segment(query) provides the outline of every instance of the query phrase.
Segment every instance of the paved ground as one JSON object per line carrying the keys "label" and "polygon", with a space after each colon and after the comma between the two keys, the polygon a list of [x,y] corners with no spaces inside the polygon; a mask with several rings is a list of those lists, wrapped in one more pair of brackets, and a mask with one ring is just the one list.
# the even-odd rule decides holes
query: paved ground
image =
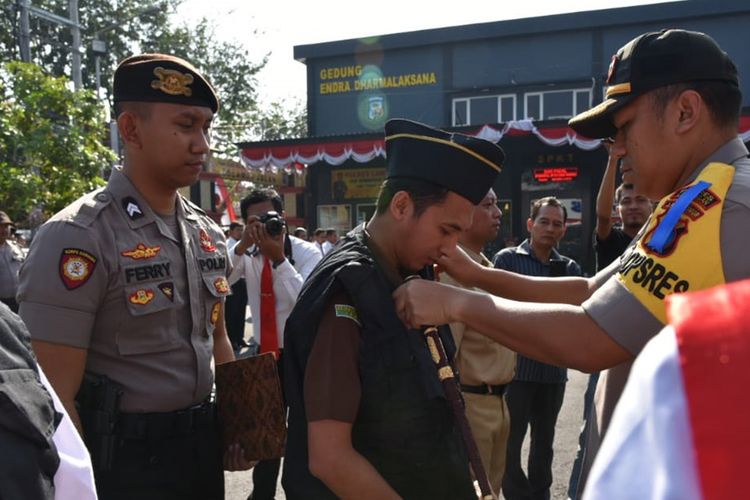
{"label": "paved ground", "polygon": [[[553,481],[551,496],[553,500],[565,500],[567,493],[567,488],[570,472],[577,448],[577,442],[582,413],[583,397],[586,387],[588,375],[569,369],[569,381],[567,385],[564,402],[558,419],[555,443],[555,454],[553,462]],[[226,472],[226,500],[245,500],[252,489],[252,471],[243,472]],[[252,324],[249,319],[246,331],[246,339],[252,339]],[[286,498],[279,483],[276,500],[285,500]],[[527,456],[528,436],[524,448],[524,456]]]}

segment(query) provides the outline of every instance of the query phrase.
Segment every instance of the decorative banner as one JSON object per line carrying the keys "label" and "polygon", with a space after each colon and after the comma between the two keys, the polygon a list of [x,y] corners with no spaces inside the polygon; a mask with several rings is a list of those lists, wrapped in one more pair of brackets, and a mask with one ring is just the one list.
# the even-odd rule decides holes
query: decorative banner
{"label": "decorative banner", "polygon": [[360,169],[347,169],[335,170],[331,172],[331,191],[334,202],[340,202],[345,200],[361,198],[364,199],[375,199],[385,178],[385,168],[362,168]]}
{"label": "decorative banner", "polygon": [[[277,168],[292,169],[295,163],[307,165],[318,162],[324,161],[330,165],[338,166],[351,159],[358,163],[367,163],[379,156],[385,158],[384,138],[380,137],[375,139],[307,144],[293,144],[289,145],[247,147],[242,150],[241,160],[247,168],[264,170],[269,169],[275,172]],[[507,122],[500,130],[488,125],[482,127],[473,135],[498,143],[506,134],[510,136],[535,135],[542,143],[552,146],[561,146],[572,145],[587,151],[595,150],[601,146],[601,140],[582,137],[568,127],[546,128],[538,129],[532,120]],[[750,116],[744,116],[740,119],[739,136],[744,142],[750,141]]]}

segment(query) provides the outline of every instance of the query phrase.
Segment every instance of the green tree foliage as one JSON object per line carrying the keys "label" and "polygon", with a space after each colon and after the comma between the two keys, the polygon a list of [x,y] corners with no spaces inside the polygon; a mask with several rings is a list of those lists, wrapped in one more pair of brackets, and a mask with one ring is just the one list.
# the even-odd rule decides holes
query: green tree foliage
{"label": "green tree foliage", "polygon": [[303,104],[297,101],[290,102],[274,102],[264,109],[264,112],[255,123],[250,124],[247,128],[250,140],[274,140],[290,138],[297,138],[307,136],[307,116]]}
{"label": "green tree foliage", "polygon": [[[97,38],[107,43],[107,54],[100,56],[100,80],[106,97],[110,97],[113,72],[118,62],[132,53],[154,51],[171,53],[186,58],[203,72],[217,89],[222,103],[221,110],[214,127],[214,147],[220,155],[233,157],[237,155],[233,143],[249,140],[297,137],[306,135],[306,118],[304,107],[298,104],[276,103],[260,108],[256,91],[258,74],[267,62],[268,54],[252,54],[240,43],[221,40],[217,37],[215,24],[204,17],[193,26],[173,24],[170,15],[178,9],[183,0],[79,0],[79,21],[82,26],[82,46],[85,51],[82,58],[82,74],[84,88],[95,89],[95,57],[91,47],[92,39]],[[53,75],[70,77],[70,50],[72,39],[69,28],[31,16],[31,60]],[[0,60],[19,59],[18,39],[19,19],[16,1],[10,1],[0,11]],[[68,17],[68,0],[31,0],[33,5],[63,17]]]}
{"label": "green tree foliage", "polygon": [[90,91],[71,91],[67,79],[47,76],[37,65],[11,61],[0,67],[0,207],[21,224],[35,207],[40,207],[47,216],[56,212],[85,193],[104,183],[99,172],[114,159],[113,152],[103,145],[107,130],[103,128],[102,109]]}
{"label": "green tree foliage", "polygon": [[[140,0],[79,0],[79,23],[83,28],[81,32],[83,87],[90,89],[95,89],[95,55],[92,51],[91,41],[96,37],[107,43],[107,53],[100,56],[101,80],[103,88],[111,88],[112,75],[118,61],[133,53],[141,43],[146,43],[159,37],[169,23],[169,14],[182,0],[159,0],[151,2]],[[31,60],[53,75],[71,77],[70,52],[73,43],[70,28],[30,15],[30,38]],[[0,60],[20,60],[20,51],[18,47],[19,31],[19,11],[15,0],[10,0],[0,13]],[[69,0],[30,0],[31,5],[65,18],[69,17]]]}

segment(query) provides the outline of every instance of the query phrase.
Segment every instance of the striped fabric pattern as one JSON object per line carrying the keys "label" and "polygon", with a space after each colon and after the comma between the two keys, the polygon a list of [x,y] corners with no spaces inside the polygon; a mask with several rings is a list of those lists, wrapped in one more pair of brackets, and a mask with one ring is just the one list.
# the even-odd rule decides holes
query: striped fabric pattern
{"label": "striped fabric pattern", "polygon": [[[493,259],[494,267],[524,275],[533,276],[550,276],[550,265],[539,260],[534,254],[528,238],[518,246],[500,250]],[[567,369],[536,361],[519,354],[518,353],[515,380],[530,382],[551,383],[563,383],[567,381]],[[566,276],[582,276],[581,268],[574,260],[561,255],[553,248],[550,258],[557,260],[564,260],[566,264]]]}

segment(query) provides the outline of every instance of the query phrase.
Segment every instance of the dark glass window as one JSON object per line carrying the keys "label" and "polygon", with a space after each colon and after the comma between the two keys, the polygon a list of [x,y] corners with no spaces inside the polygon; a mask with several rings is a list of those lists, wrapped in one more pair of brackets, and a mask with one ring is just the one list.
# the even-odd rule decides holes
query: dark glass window
{"label": "dark glass window", "polygon": [[511,96],[501,97],[500,106],[500,113],[499,122],[507,122],[515,120],[515,99]]}
{"label": "dark glass window", "polygon": [[541,94],[526,94],[526,103],[525,118],[528,119],[538,120],[541,119]]}

